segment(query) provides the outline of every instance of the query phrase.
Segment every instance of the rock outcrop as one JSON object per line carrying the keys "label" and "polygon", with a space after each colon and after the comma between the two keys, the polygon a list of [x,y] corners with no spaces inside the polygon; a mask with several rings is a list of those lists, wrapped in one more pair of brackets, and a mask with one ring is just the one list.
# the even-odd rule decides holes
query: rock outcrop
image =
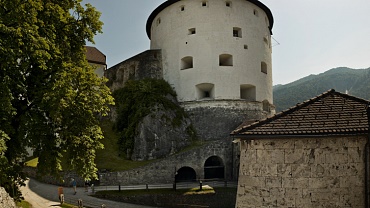
{"label": "rock outcrop", "polygon": [[15,208],[17,207],[14,201],[5,190],[3,187],[0,187],[0,207],[9,208]]}
{"label": "rock outcrop", "polygon": [[192,143],[192,134],[195,134],[192,128],[190,119],[185,117],[179,118],[175,111],[176,110],[165,109],[160,104],[148,115],[143,118],[137,129],[138,133],[135,139],[135,146],[130,159],[139,161],[162,158],[175,153]]}

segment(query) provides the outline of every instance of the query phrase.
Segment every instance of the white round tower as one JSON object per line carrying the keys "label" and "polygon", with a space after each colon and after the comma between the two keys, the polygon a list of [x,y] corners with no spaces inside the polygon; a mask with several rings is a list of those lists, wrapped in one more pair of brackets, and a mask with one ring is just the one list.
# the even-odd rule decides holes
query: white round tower
{"label": "white round tower", "polygon": [[177,93],[179,102],[206,100],[234,100],[266,102],[272,104],[272,81],[271,38],[273,23],[273,17],[271,11],[263,4],[256,0],[168,0],[154,10],[147,21],[147,33],[151,41],[151,49],[162,49],[163,73],[164,79],[172,85]]}

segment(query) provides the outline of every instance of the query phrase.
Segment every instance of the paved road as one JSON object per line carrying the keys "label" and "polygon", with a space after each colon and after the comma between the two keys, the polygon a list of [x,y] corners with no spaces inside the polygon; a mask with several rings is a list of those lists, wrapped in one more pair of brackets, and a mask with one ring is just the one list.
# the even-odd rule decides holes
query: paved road
{"label": "paved road", "polygon": [[[26,201],[28,201],[35,208],[39,208],[60,207],[58,196],[58,186],[43,183],[39,182],[34,179],[29,179],[26,183],[26,187],[21,187],[21,190]],[[107,208],[149,208],[149,206],[136,205],[106,200],[99,199],[91,196],[89,196],[90,192],[85,192],[84,187],[77,188],[77,193],[75,196],[72,188],[65,187],[63,188],[66,202],[72,204],[76,204],[80,198],[86,206],[100,208],[102,204],[105,204]]]}

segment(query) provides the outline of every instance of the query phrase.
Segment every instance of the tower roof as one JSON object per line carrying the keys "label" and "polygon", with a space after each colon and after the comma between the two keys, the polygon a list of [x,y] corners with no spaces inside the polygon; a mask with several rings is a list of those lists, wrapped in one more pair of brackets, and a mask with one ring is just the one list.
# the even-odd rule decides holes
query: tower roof
{"label": "tower roof", "polygon": [[338,92],[332,89],[316,97],[299,104],[287,110],[266,119],[250,124],[245,124],[232,132],[231,135],[235,137],[246,138],[290,136],[345,135],[362,134],[367,134],[369,131],[369,120],[367,117],[367,112],[370,102],[359,98]]}
{"label": "tower roof", "polygon": [[[168,0],[166,1],[160,5],[152,12],[147,21],[146,27],[146,31],[149,39],[151,39],[151,27],[155,17],[163,10],[173,4],[182,0]],[[245,0],[261,8],[266,14],[269,20],[269,28],[272,35],[272,30],[274,21],[273,16],[269,8],[258,0]]]}

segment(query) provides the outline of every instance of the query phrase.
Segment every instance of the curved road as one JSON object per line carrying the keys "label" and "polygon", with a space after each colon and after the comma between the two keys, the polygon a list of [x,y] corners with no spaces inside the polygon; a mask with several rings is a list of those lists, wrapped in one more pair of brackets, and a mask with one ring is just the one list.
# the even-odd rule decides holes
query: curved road
{"label": "curved road", "polygon": [[[26,186],[22,187],[21,188],[22,193],[26,201],[27,201],[35,208],[39,208],[60,207],[58,196],[58,186],[43,183],[39,182],[34,179],[30,179],[26,182]],[[83,187],[77,188],[77,193],[75,196],[71,187],[64,187],[65,202],[72,204],[77,204],[78,199],[82,199],[84,205],[91,207],[100,208],[104,203],[107,208],[123,208],[121,207],[130,208],[149,208],[149,206],[136,205],[100,199],[87,195],[92,193],[85,192],[85,190]]]}

